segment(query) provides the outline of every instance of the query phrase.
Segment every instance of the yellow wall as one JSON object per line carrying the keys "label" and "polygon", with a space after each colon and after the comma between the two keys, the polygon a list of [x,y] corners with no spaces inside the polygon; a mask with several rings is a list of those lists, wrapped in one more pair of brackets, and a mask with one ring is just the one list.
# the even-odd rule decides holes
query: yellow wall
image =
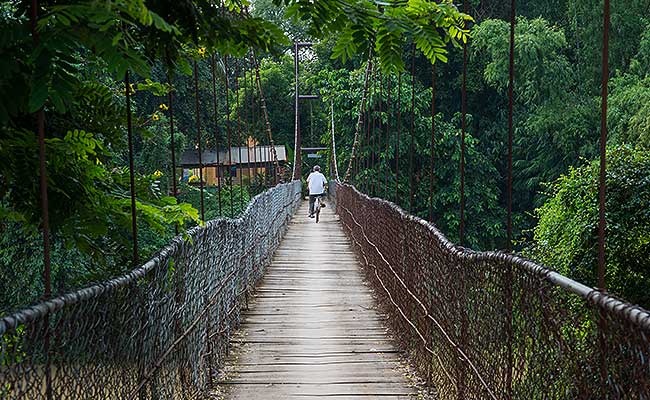
{"label": "yellow wall", "polygon": [[[207,187],[208,186],[218,186],[217,167],[204,167],[202,170],[203,175],[203,179]],[[244,167],[243,169],[237,168],[236,175],[233,179],[235,184],[239,183],[242,174],[245,182],[247,177],[249,177],[249,167]],[[251,168],[250,171],[253,177],[257,174],[262,174],[266,172],[266,168]],[[225,183],[227,179],[227,175],[225,175],[229,169],[222,167],[221,172],[223,176],[221,178]],[[199,168],[195,168],[191,170],[193,175],[199,176]]]}

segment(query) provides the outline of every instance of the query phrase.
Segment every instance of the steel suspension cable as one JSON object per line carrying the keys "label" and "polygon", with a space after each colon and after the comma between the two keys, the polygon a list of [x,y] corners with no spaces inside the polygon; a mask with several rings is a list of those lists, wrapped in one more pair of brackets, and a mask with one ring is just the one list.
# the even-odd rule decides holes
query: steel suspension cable
{"label": "steel suspension cable", "polygon": [[513,179],[512,177],[513,173],[512,169],[513,157],[513,136],[514,132],[513,123],[514,93],[514,57],[515,35],[515,4],[516,0],[511,0],[510,32],[509,43],[509,75],[508,98],[508,144],[507,167],[507,236],[506,251],[512,251],[512,203],[513,199],[512,192]]}
{"label": "steel suspension cable", "polygon": [[[38,157],[40,201],[41,205],[43,254],[43,283],[44,287],[43,300],[49,300],[51,296],[51,253],[49,219],[49,206],[46,157],[45,134],[45,117],[44,108],[40,107],[35,116],[38,141],[38,145],[39,153]],[[46,355],[45,372],[46,388],[46,400],[53,400],[50,348],[50,329],[49,324],[45,324],[44,329],[44,333],[43,350]],[[32,0],[30,12],[30,21],[32,40],[35,48],[38,47],[40,39],[37,28],[38,22],[38,13],[39,5],[38,0]]]}
{"label": "steel suspension cable", "polygon": [[349,181],[352,170],[352,166],[355,158],[356,158],[357,147],[359,143],[359,135],[361,127],[363,115],[363,111],[365,107],[367,93],[368,87],[368,79],[373,67],[372,61],[372,57],[369,56],[367,65],[364,77],[364,88],[362,92],[362,97],[359,108],[359,112],[357,120],[354,139],[351,151],[350,159],[348,165],[344,179],[344,183],[347,183]]}
{"label": "steel suspension cable", "polygon": [[233,186],[232,171],[232,142],[231,125],[230,114],[229,91],[229,78],[228,57],[226,54],[223,59],[224,65],[225,75],[224,79],[225,83],[225,104],[227,137],[228,157],[228,173],[227,175],[228,179],[229,193],[230,213],[230,217],[234,216]]}
{"label": "steel suspension cable", "polygon": [[135,177],[134,160],[133,134],[131,104],[131,87],[129,70],[126,71],[124,82],[125,82],[126,102],[127,124],[127,128],[129,168],[130,192],[133,244],[132,249],[133,253],[132,258],[134,267],[138,265],[139,260],[138,255],[138,231],[137,226],[136,203]]}
{"label": "steel suspension cable", "polygon": [[409,213],[413,213],[414,203],[414,175],[415,175],[413,158],[414,148],[414,141],[415,131],[414,133],[415,111],[415,45],[413,42],[412,47],[411,89],[411,106],[410,133],[409,156]]}
{"label": "steel suspension cable", "polygon": [[[605,278],[606,268],[606,175],[607,160],[606,159],[606,150],[608,130],[607,123],[608,97],[609,63],[609,41],[610,19],[610,0],[604,0],[603,9],[603,31],[602,54],[601,99],[601,127],[599,149],[600,156],[599,169],[599,192],[598,251],[598,288],[602,291],[606,291],[606,282]],[[603,400],[607,398],[607,392],[606,387],[608,378],[607,355],[607,345],[605,336],[607,328],[607,322],[604,311],[600,308],[599,317],[599,337],[600,359],[600,375],[601,397]]]}
{"label": "steel suspension cable", "polygon": [[[461,111],[461,143],[460,166],[460,213],[459,236],[459,245],[464,246],[465,201],[465,146],[466,124],[467,98],[466,90],[467,72],[467,63],[468,55],[467,42],[463,42],[463,70],[462,74]],[[466,382],[466,370],[463,365],[459,370],[458,396],[459,400],[465,398]],[[463,348],[467,339],[466,331],[469,323],[468,321],[467,310],[461,314],[460,329],[460,335]],[[460,289],[460,300],[465,302],[466,290],[466,284],[464,281]],[[468,14],[468,1],[464,0],[463,5],[464,13]],[[465,21],[463,26],[468,27]]]}
{"label": "steel suspension cable", "polygon": [[[44,296],[45,301],[51,297],[51,265],[49,223],[49,211],[48,188],[46,161],[45,132],[45,114],[42,106],[35,114],[39,152],[39,183],[42,223],[43,253],[43,261],[44,265],[43,272]],[[38,23],[38,12],[39,4],[38,0],[32,0],[30,12],[30,21],[32,40],[35,48],[39,46],[40,39],[37,27]]]}
{"label": "steel suspension cable", "polygon": [[[461,101],[461,132],[460,155],[460,211],[459,234],[459,244],[464,246],[465,210],[465,147],[466,125],[466,105],[467,101],[466,96],[467,64],[467,43],[463,43],[463,61],[462,78]],[[467,0],[464,0],[464,12],[467,13],[468,9]]]}
{"label": "steel suspension cable", "polygon": [[[169,124],[170,140],[171,162],[171,188],[173,197],[178,198],[178,192],[176,176],[176,164],[175,141],[174,118],[173,82],[173,71],[170,66],[168,69],[168,86],[169,84],[168,101],[169,105],[168,110]],[[175,224],[175,232],[177,236],[179,233],[178,224]]]}
{"label": "steel suspension cable", "polygon": [[337,157],[336,150],[335,131],[334,122],[334,113],[333,100],[330,100],[331,127],[331,132],[332,140],[331,138],[332,148],[331,154],[332,160],[333,172],[333,176],[338,182],[339,177]]}
{"label": "steel suspension cable", "polygon": [[293,173],[292,174],[293,180],[301,180],[301,172],[302,156],[301,152],[302,146],[302,142],[300,126],[300,119],[299,108],[300,104],[299,95],[299,46],[298,42],[294,42],[294,100],[294,145],[295,148],[294,157]]}
{"label": "steel suspension cable", "polygon": [[252,49],[250,55],[251,74],[250,78],[251,96],[250,104],[251,114],[251,121],[252,127],[251,132],[252,142],[253,164],[254,176],[257,181],[258,166],[257,163],[257,140],[253,134],[256,129],[256,118],[255,111],[256,113],[255,104],[254,76],[253,70],[254,68],[254,63],[253,59],[254,55]]}
{"label": "steel suspension cable", "polygon": [[600,158],[599,173],[599,213],[598,236],[598,280],[599,288],[603,290],[606,288],[605,275],[606,262],[605,253],[606,219],[605,220],[606,180],[606,150],[608,130],[607,125],[608,93],[609,63],[609,40],[610,18],[610,0],[604,0],[603,13],[604,13],[603,22],[602,66],[601,93],[601,131],[599,147]]}
{"label": "steel suspension cable", "polygon": [[[245,73],[245,83],[244,102],[249,95],[249,88],[250,90],[250,96],[251,100],[249,104],[251,106],[248,110],[251,114],[246,113],[248,118],[247,121],[247,135],[246,139],[247,155],[248,170],[249,186],[249,190],[251,186],[253,181],[252,168],[252,161],[251,153],[250,138],[253,136],[252,133],[254,129],[253,102],[252,77],[252,63],[250,62],[250,58],[248,58],[249,67],[251,68],[248,74]],[[250,75],[251,79],[250,84],[250,88],[247,80],[248,76],[246,75]]]}
{"label": "steel suspension cable", "polygon": [[[516,8],[516,0],[511,0],[510,19],[509,50],[509,75],[508,98],[508,145],[507,168],[507,236],[506,251],[512,252],[512,219],[513,197],[513,144],[514,128],[513,124],[514,112],[514,80],[515,66],[514,62],[515,40]],[[511,400],[513,396],[512,389],[512,373],[514,365],[513,347],[514,337],[512,317],[513,301],[513,274],[512,267],[509,263],[506,269],[506,284],[505,303],[507,315],[511,317],[507,320],[506,327],[506,346],[507,350],[506,371],[506,400]]]}
{"label": "steel suspension cable", "polygon": [[375,176],[376,158],[376,140],[377,132],[376,128],[377,88],[376,84],[377,82],[377,71],[380,69],[376,67],[373,75],[372,94],[369,110],[369,122],[371,131],[370,154],[370,174],[369,178],[370,188],[370,194],[374,195],[376,182]]}
{"label": "steel suspension cable", "polygon": [[385,154],[383,158],[382,156],[381,145],[381,138],[383,133],[382,112],[382,102],[384,101],[384,97],[383,76],[380,68],[377,68],[378,73],[379,77],[379,95],[378,93],[379,100],[377,103],[376,111],[377,119],[377,167],[375,171],[373,171],[375,174],[374,178],[375,186],[375,195],[378,196],[381,188],[381,180],[382,158],[385,159]]}
{"label": "steel suspension cable", "polygon": [[372,116],[370,120],[372,127],[372,141],[370,155],[371,159],[370,168],[371,179],[370,184],[370,191],[374,196],[376,193],[376,187],[377,181],[375,171],[375,169],[379,162],[379,154],[377,148],[377,134],[381,134],[377,130],[377,81],[379,68],[375,68],[374,78],[372,81],[372,106],[370,111]]}
{"label": "steel suspension cable", "polygon": [[391,171],[389,155],[390,145],[389,141],[390,129],[390,122],[392,117],[391,112],[391,84],[392,80],[390,74],[387,77],[387,99],[386,116],[387,114],[386,123],[386,136],[385,140],[386,144],[385,151],[385,157],[386,163],[385,167],[384,190],[384,198],[388,200],[388,176]]}
{"label": "steel suspension cable", "polygon": [[265,126],[270,147],[270,151],[269,164],[274,164],[274,176],[275,184],[279,183],[277,174],[279,169],[279,163],[274,143],[269,116],[261,80],[260,69],[256,57],[253,57],[257,87],[260,100],[260,104],[262,112],[262,116],[264,117]]}
{"label": "steel suspension cable", "polygon": [[200,110],[199,85],[197,61],[195,59],[193,64],[194,70],[195,111],[196,122],[198,154],[199,172],[200,198],[200,204],[201,220],[205,222],[204,201],[203,169],[202,156],[202,137],[201,133]]}
{"label": "steel suspension cable", "polygon": [[395,150],[395,164],[396,168],[395,175],[395,203],[399,205],[399,171],[400,147],[401,125],[401,92],[402,75],[401,71],[398,75],[398,82],[397,105],[396,111],[397,115],[396,145]]}
{"label": "steel suspension cable", "polygon": [[218,109],[217,94],[216,71],[216,58],[213,53],[211,56],[211,73],[214,117],[215,125],[215,140],[216,164],[216,169],[215,173],[218,187],[217,193],[218,203],[218,210],[220,217],[222,214],[222,195],[221,191],[222,187],[222,182],[220,158],[220,150],[219,145],[220,141],[219,134],[218,115],[219,115]]}
{"label": "steel suspension cable", "polygon": [[436,97],[436,68],[434,62],[431,67],[431,77],[432,81],[431,86],[431,137],[430,160],[430,168],[429,191],[429,221],[433,222],[433,195],[435,175],[434,163],[435,159],[435,121],[436,105],[435,101]]}
{"label": "steel suspension cable", "polygon": [[239,184],[240,188],[239,192],[240,196],[239,203],[240,212],[242,212],[244,208],[243,197],[243,173],[242,150],[242,122],[240,109],[239,94],[239,80],[241,72],[241,68],[239,63],[236,68],[235,79],[236,106],[237,122],[237,130],[238,152],[238,162],[241,167],[236,169],[236,171],[239,171]]}

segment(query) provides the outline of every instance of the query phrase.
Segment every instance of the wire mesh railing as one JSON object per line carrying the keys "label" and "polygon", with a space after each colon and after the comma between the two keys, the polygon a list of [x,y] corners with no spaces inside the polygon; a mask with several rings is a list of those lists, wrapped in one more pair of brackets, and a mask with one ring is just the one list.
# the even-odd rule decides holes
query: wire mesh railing
{"label": "wire mesh railing", "polygon": [[349,185],[336,184],[336,210],[389,316],[389,322],[400,342],[411,354],[417,368],[435,387],[441,399],[650,399],[650,312],[583,285],[537,264],[514,255],[496,252],[476,252],[452,244],[432,224],[408,214],[392,203],[364,195]]}
{"label": "wire mesh railing", "polygon": [[290,218],[299,204],[301,189],[299,181],[275,187],[256,196],[238,219],[218,219],[189,231],[186,237],[177,237],[155,257],[139,268],[121,277],[41,303],[0,319],[0,399],[185,399],[194,398],[205,392],[227,353],[230,332],[238,325],[240,312],[249,291],[261,276],[286,229]]}

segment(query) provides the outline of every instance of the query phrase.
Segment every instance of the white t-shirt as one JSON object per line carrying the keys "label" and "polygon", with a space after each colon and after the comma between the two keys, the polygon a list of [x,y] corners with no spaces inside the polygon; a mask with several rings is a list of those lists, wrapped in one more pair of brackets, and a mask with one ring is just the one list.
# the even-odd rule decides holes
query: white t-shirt
{"label": "white t-shirt", "polygon": [[327,181],[325,177],[322,173],[318,172],[313,172],[308,176],[307,181],[309,190],[309,194],[312,195],[323,194],[325,191],[325,185]]}

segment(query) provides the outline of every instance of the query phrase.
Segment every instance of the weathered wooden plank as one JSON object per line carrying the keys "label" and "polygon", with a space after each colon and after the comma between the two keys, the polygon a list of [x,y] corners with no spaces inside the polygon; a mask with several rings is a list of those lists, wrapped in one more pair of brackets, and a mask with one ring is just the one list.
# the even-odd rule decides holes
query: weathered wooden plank
{"label": "weathered wooden plank", "polygon": [[386,318],[378,312],[350,244],[331,208],[323,210],[320,224],[306,217],[306,202],[294,218],[285,237],[257,291],[248,311],[243,312],[240,332],[231,338],[232,351],[214,392],[230,399],[312,399],[318,397],[341,399],[403,399],[416,397],[418,392],[408,377],[402,357],[387,334],[385,323]]}

